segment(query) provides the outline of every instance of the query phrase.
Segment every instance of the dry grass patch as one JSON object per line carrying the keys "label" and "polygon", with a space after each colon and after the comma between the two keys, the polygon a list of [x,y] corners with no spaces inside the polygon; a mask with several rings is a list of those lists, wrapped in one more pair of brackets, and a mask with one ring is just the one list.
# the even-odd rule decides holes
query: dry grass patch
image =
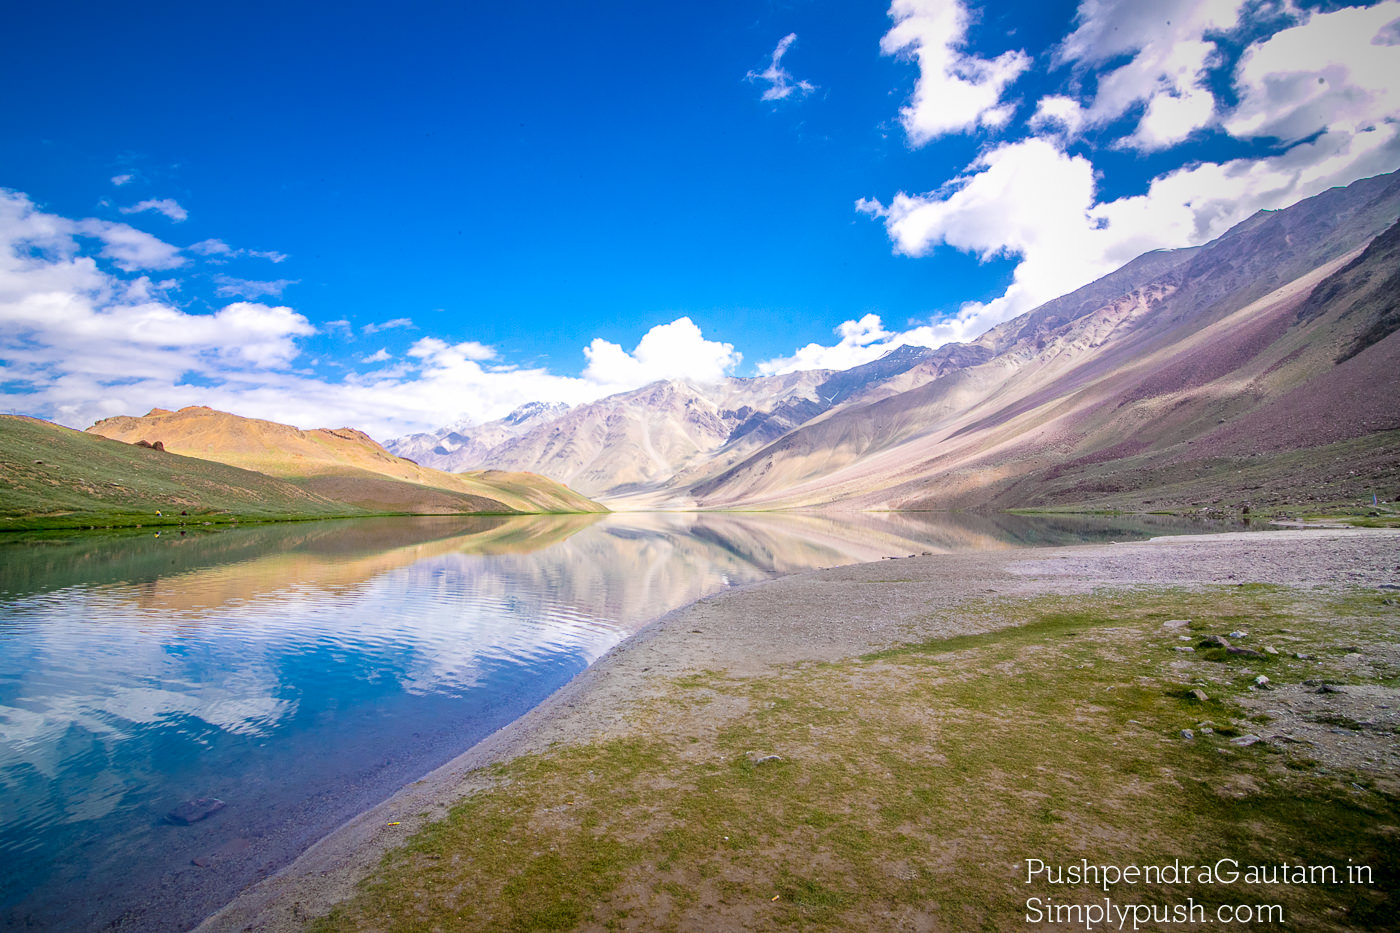
{"label": "dry grass patch", "polygon": [[[315,925],[317,930],[967,930],[1023,927],[1028,896],[1069,903],[1103,900],[1097,888],[1025,883],[1024,862],[1158,865],[1234,859],[1241,864],[1367,864],[1374,870],[1374,885],[1124,885],[1108,893],[1122,902],[1278,903],[1290,929],[1385,929],[1394,916],[1400,801],[1364,768],[1318,767],[1302,745],[1234,745],[1231,739],[1262,728],[1243,705],[1260,670],[1279,686],[1316,678],[1347,662],[1350,677],[1382,682],[1398,674],[1389,651],[1398,610],[1370,592],[1345,596],[1277,588],[1233,587],[1190,591],[1138,591],[984,604],[1016,625],[997,632],[909,646],[842,663],[803,665],[753,680],[712,673],[673,680],[664,698],[636,703],[634,735],[518,759],[494,770],[495,786],[461,802],[450,815],[389,856],[355,898]],[[1173,651],[1206,634],[1248,629],[1250,644],[1292,641],[1264,660]],[[1376,662],[1361,673],[1345,657],[1359,653]],[[1191,619],[1187,628],[1163,628],[1169,619]]]}

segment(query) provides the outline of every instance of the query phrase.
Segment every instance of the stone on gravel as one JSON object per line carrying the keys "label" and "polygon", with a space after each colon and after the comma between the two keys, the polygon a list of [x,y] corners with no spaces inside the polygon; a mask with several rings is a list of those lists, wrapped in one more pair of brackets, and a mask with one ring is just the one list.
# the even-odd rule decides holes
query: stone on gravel
{"label": "stone on gravel", "polygon": [[210,797],[199,797],[185,801],[167,814],[167,820],[178,825],[189,825],[204,819],[224,808],[226,804],[221,800]]}
{"label": "stone on gravel", "polygon": [[1239,736],[1230,740],[1230,744],[1241,747],[1248,747],[1263,741],[1260,736],[1252,734],[1248,734]]}

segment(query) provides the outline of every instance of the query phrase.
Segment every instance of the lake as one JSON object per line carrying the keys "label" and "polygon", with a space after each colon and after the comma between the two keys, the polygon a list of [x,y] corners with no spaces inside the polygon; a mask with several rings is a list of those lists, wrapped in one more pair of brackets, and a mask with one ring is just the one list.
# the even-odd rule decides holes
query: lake
{"label": "lake", "polygon": [[789,572],[916,553],[1128,539],[1208,528],[1171,519],[896,513],[781,514],[659,513],[588,516],[395,518],[0,538],[0,930],[187,930],[247,885],[283,867],[312,842],[521,715],[644,624],[710,593]]}

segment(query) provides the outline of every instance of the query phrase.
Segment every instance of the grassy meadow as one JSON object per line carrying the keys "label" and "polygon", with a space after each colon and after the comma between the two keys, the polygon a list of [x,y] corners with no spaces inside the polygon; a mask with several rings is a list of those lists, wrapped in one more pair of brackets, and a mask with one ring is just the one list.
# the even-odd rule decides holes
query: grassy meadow
{"label": "grassy meadow", "polygon": [[[1383,590],[1322,591],[1248,585],[1187,590],[1130,590],[1028,600],[989,600],[958,611],[995,617],[1009,626],[988,634],[907,645],[842,663],[793,665],[754,679],[707,671],[670,680],[659,693],[634,702],[629,733],[592,743],[562,745],[491,768],[489,785],[389,855],[353,898],[310,927],[317,931],[896,929],[935,930],[1067,929],[1065,925],[1026,922],[1030,897],[1059,904],[1115,903],[1277,906],[1288,930],[1392,929],[1400,868],[1400,786],[1394,764],[1372,759],[1376,748],[1395,750],[1394,720],[1374,721],[1314,710],[1297,722],[1297,707],[1361,693],[1400,700],[1400,660],[1392,643],[1400,609]],[[1026,883],[1028,858],[1053,866],[1203,864],[1229,858],[1241,865],[1369,866],[1371,884],[1215,884],[1085,886]],[[1258,658],[1197,646],[1204,636],[1240,630]],[[1323,726],[1336,742],[1249,738]]]}

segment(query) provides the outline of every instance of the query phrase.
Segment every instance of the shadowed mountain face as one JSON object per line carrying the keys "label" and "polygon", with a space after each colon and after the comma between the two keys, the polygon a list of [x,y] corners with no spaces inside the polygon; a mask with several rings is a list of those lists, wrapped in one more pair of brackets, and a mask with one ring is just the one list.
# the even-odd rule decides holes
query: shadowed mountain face
{"label": "shadowed mountain face", "polygon": [[1253,502],[1254,506],[1400,495],[1400,227],[1400,177],[1392,173],[1334,189],[1282,211],[1260,212],[1204,247],[1148,253],[1102,279],[995,328],[973,342],[929,349],[906,347],[846,373],[812,372],[702,386],[663,382],[544,418],[527,431],[481,454],[483,463],[540,471],[615,505],[785,508],[827,505],[903,509],[1083,505],[1143,509]]}

